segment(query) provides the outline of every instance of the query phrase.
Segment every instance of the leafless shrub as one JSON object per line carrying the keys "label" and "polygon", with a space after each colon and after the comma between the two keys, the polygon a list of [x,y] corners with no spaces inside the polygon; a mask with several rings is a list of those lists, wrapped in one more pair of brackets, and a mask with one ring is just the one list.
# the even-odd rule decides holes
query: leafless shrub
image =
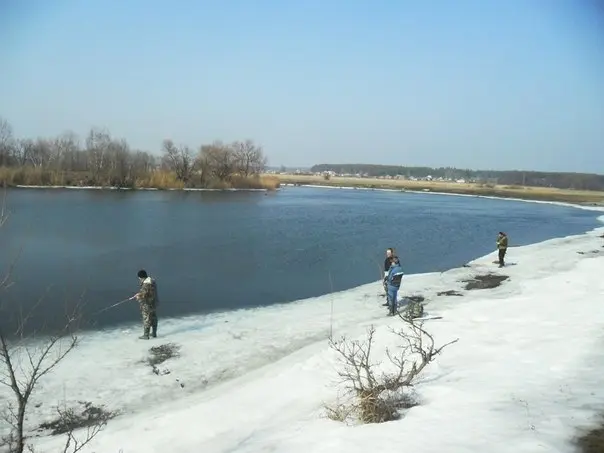
{"label": "leafless shrub", "polygon": [[[0,324],[0,384],[10,389],[13,398],[0,414],[0,419],[7,424],[10,433],[0,440],[0,446],[8,447],[8,453],[23,453],[27,447],[32,452],[34,448],[26,445],[26,414],[31,397],[41,380],[55,368],[78,344],[78,338],[76,334],[79,318],[79,304],[68,314],[65,324],[55,332],[45,337],[36,337],[35,334],[26,335],[25,330],[27,323],[40,302],[28,311],[16,323],[15,331],[10,336]],[[64,452],[77,452],[82,444],[75,439],[72,430],[66,434],[68,438]],[[0,279],[0,291],[10,286],[10,270],[7,275]],[[0,226],[4,225],[8,217],[4,201],[0,213]]]}
{"label": "leafless shrub", "polygon": [[[114,417],[117,413],[107,411],[101,407],[98,407],[89,402],[78,402],[85,407],[79,412],[74,408],[63,408],[57,407],[57,418],[49,422],[42,423],[39,430],[50,430],[52,435],[66,434],[66,438],[63,453],[75,453],[79,451],[95,437],[106,425],[108,420]],[[79,438],[74,435],[75,430],[86,428],[85,436]],[[33,447],[29,447],[30,452],[34,451]]]}
{"label": "leafless shrub", "polygon": [[104,426],[109,419],[113,418],[117,414],[106,410],[102,407],[96,406],[89,402],[84,402],[80,401],[79,404],[84,408],[79,411],[72,407],[57,407],[57,416],[54,420],[42,423],[39,428],[42,430],[50,430],[52,435],[67,434],[81,428],[91,428],[98,429],[99,425]]}
{"label": "leafless shrub", "polygon": [[380,423],[400,418],[400,411],[418,404],[412,392],[413,387],[423,370],[447,346],[458,341],[457,339],[436,348],[433,337],[423,328],[423,323],[399,316],[403,323],[403,327],[397,330],[391,330],[392,334],[397,336],[398,344],[396,352],[386,348],[385,353],[388,360],[386,367],[373,359],[374,336],[376,331],[373,325],[368,329],[366,341],[350,340],[343,337],[338,341],[330,339],[329,345],[338,355],[340,366],[337,373],[344,388],[345,402],[339,402],[334,406],[326,406],[327,416],[334,420],[345,421],[355,419],[363,423]]}

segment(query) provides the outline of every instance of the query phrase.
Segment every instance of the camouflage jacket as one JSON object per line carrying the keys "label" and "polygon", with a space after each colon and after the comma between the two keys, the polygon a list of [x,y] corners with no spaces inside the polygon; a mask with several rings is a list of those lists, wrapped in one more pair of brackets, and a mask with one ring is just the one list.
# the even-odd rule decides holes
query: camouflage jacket
{"label": "camouflage jacket", "polygon": [[497,245],[499,249],[507,249],[508,245],[508,237],[506,236],[502,236],[497,238]]}
{"label": "camouflage jacket", "polygon": [[157,286],[155,280],[148,276],[141,284],[140,292],[137,295],[137,299],[141,305],[143,304],[147,306],[151,309],[155,309],[157,307],[158,303]]}

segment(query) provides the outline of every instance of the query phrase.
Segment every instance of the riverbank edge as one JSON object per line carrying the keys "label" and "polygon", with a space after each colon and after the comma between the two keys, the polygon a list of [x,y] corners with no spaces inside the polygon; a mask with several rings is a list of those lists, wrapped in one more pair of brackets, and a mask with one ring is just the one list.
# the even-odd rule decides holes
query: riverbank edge
{"label": "riverbank edge", "polygon": [[310,184],[299,185],[290,183],[282,183],[281,187],[315,188],[322,189],[364,190],[371,191],[378,191],[417,194],[434,195],[479,198],[508,201],[532,203],[549,204],[558,206],[578,208],[587,210],[600,211],[604,212],[604,202],[569,202],[553,200],[530,199],[528,198],[505,197],[490,195],[484,195],[448,192],[410,190],[404,190],[388,188],[375,188],[347,186],[333,186]]}
{"label": "riverbank edge", "polygon": [[12,186],[7,186],[8,189],[52,189],[57,190],[61,189],[72,190],[99,190],[122,191],[174,191],[183,192],[233,192],[237,191],[254,192],[270,192],[280,190],[280,187],[272,188],[223,188],[219,189],[205,188],[168,188],[138,187],[134,188],[128,187],[104,186],[73,186],[51,185],[47,186],[43,185],[16,185]]}
{"label": "riverbank edge", "polygon": [[[604,192],[579,191],[577,193],[569,189],[553,189],[537,187],[521,186],[517,188],[466,186],[457,188],[428,182],[414,187],[405,186],[404,182],[398,183],[382,183],[376,179],[359,179],[358,184],[349,180],[341,181],[300,178],[287,175],[276,175],[279,180],[281,186],[312,187],[321,187],[335,189],[376,190],[410,193],[468,196],[473,197],[486,197],[496,199],[510,199],[526,201],[562,202],[580,205],[604,206]],[[533,190],[539,190],[539,192],[530,192]]]}

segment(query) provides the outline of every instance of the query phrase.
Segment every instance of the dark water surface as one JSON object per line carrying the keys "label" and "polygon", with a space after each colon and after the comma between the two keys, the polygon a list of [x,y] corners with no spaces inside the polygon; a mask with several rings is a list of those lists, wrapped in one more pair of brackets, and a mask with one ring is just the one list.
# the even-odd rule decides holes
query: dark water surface
{"label": "dark water surface", "polygon": [[84,294],[86,319],[92,328],[139,320],[139,313],[133,301],[95,316],[98,310],[132,295],[138,288],[136,273],[141,267],[157,278],[161,301],[160,317],[174,316],[281,303],[341,290],[378,280],[386,246],[394,246],[399,251],[407,274],[447,270],[493,250],[497,231],[508,231],[511,245],[523,245],[557,237],[585,232],[599,225],[594,212],[560,206],[478,198],[376,191],[286,187],[278,193],[240,192],[117,191],[44,189],[9,189],[6,202],[12,214],[0,233],[0,270],[6,270],[18,255],[10,288],[1,297],[0,323],[6,324],[20,308],[24,310],[43,298],[30,325],[39,327],[43,321],[52,326],[63,318],[66,304],[73,304]]}

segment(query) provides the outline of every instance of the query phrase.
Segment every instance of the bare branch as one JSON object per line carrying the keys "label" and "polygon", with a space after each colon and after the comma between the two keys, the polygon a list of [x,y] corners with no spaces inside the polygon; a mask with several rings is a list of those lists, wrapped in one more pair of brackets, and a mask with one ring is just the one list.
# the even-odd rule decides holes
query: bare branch
{"label": "bare branch", "polygon": [[343,337],[338,341],[330,340],[329,344],[339,357],[340,366],[337,373],[347,392],[352,394],[352,400],[346,404],[340,404],[333,408],[328,408],[328,417],[335,419],[341,418],[342,414],[346,414],[345,419],[355,413],[363,423],[379,423],[397,418],[400,408],[414,405],[404,390],[413,387],[424,368],[446,347],[458,341],[458,338],[435,349],[433,337],[423,327],[423,323],[402,317],[403,327],[397,330],[390,330],[398,339],[395,353],[386,347],[385,354],[388,359],[387,370],[382,370],[381,362],[373,362],[372,355],[375,333],[374,325],[368,329],[366,341],[347,340]]}
{"label": "bare branch", "polygon": [[220,181],[230,181],[237,168],[237,162],[232,148],[219,141],[216,141],[210,145],[203,145],[200,150],[200,158],[204,163],[212,176]]}
{"label": "bare branch", "polygon": [[[11,389],[14,398],[3,415],[4,419],[11,428],[10,434],[3,442],[9,446],[10,453],[23,453],[26,447],[25,423],[28,404],[31,396],[41,379],[53,370],[78,344],[78,338],[76,334],[79,317],[79,303],[71,312],[67,313],[67,319],[65,325],[56,332],[44,338],[25,337],[25,326],[40,301],[25,314],[20,317],[15,336],[9,338],[0,324],[0,384]],[[70,432],[68,436],[66,448],[71,448],[71,451],[78,451],[83,444],[77,441]],[[5,203],[0,211],[0,226],[5,225],[6,218]],[[9,275],[0,280],[0,290],[6,289]]]}
{"label": "bare branch", "polygon": [[247,177],[261,173],[266,168],[267,160],[263,153],[262,148],[255,145],[252,140],[249,139],[243,142],[234,142],[231,146],[236,167],[236,171],[243,177]]}

